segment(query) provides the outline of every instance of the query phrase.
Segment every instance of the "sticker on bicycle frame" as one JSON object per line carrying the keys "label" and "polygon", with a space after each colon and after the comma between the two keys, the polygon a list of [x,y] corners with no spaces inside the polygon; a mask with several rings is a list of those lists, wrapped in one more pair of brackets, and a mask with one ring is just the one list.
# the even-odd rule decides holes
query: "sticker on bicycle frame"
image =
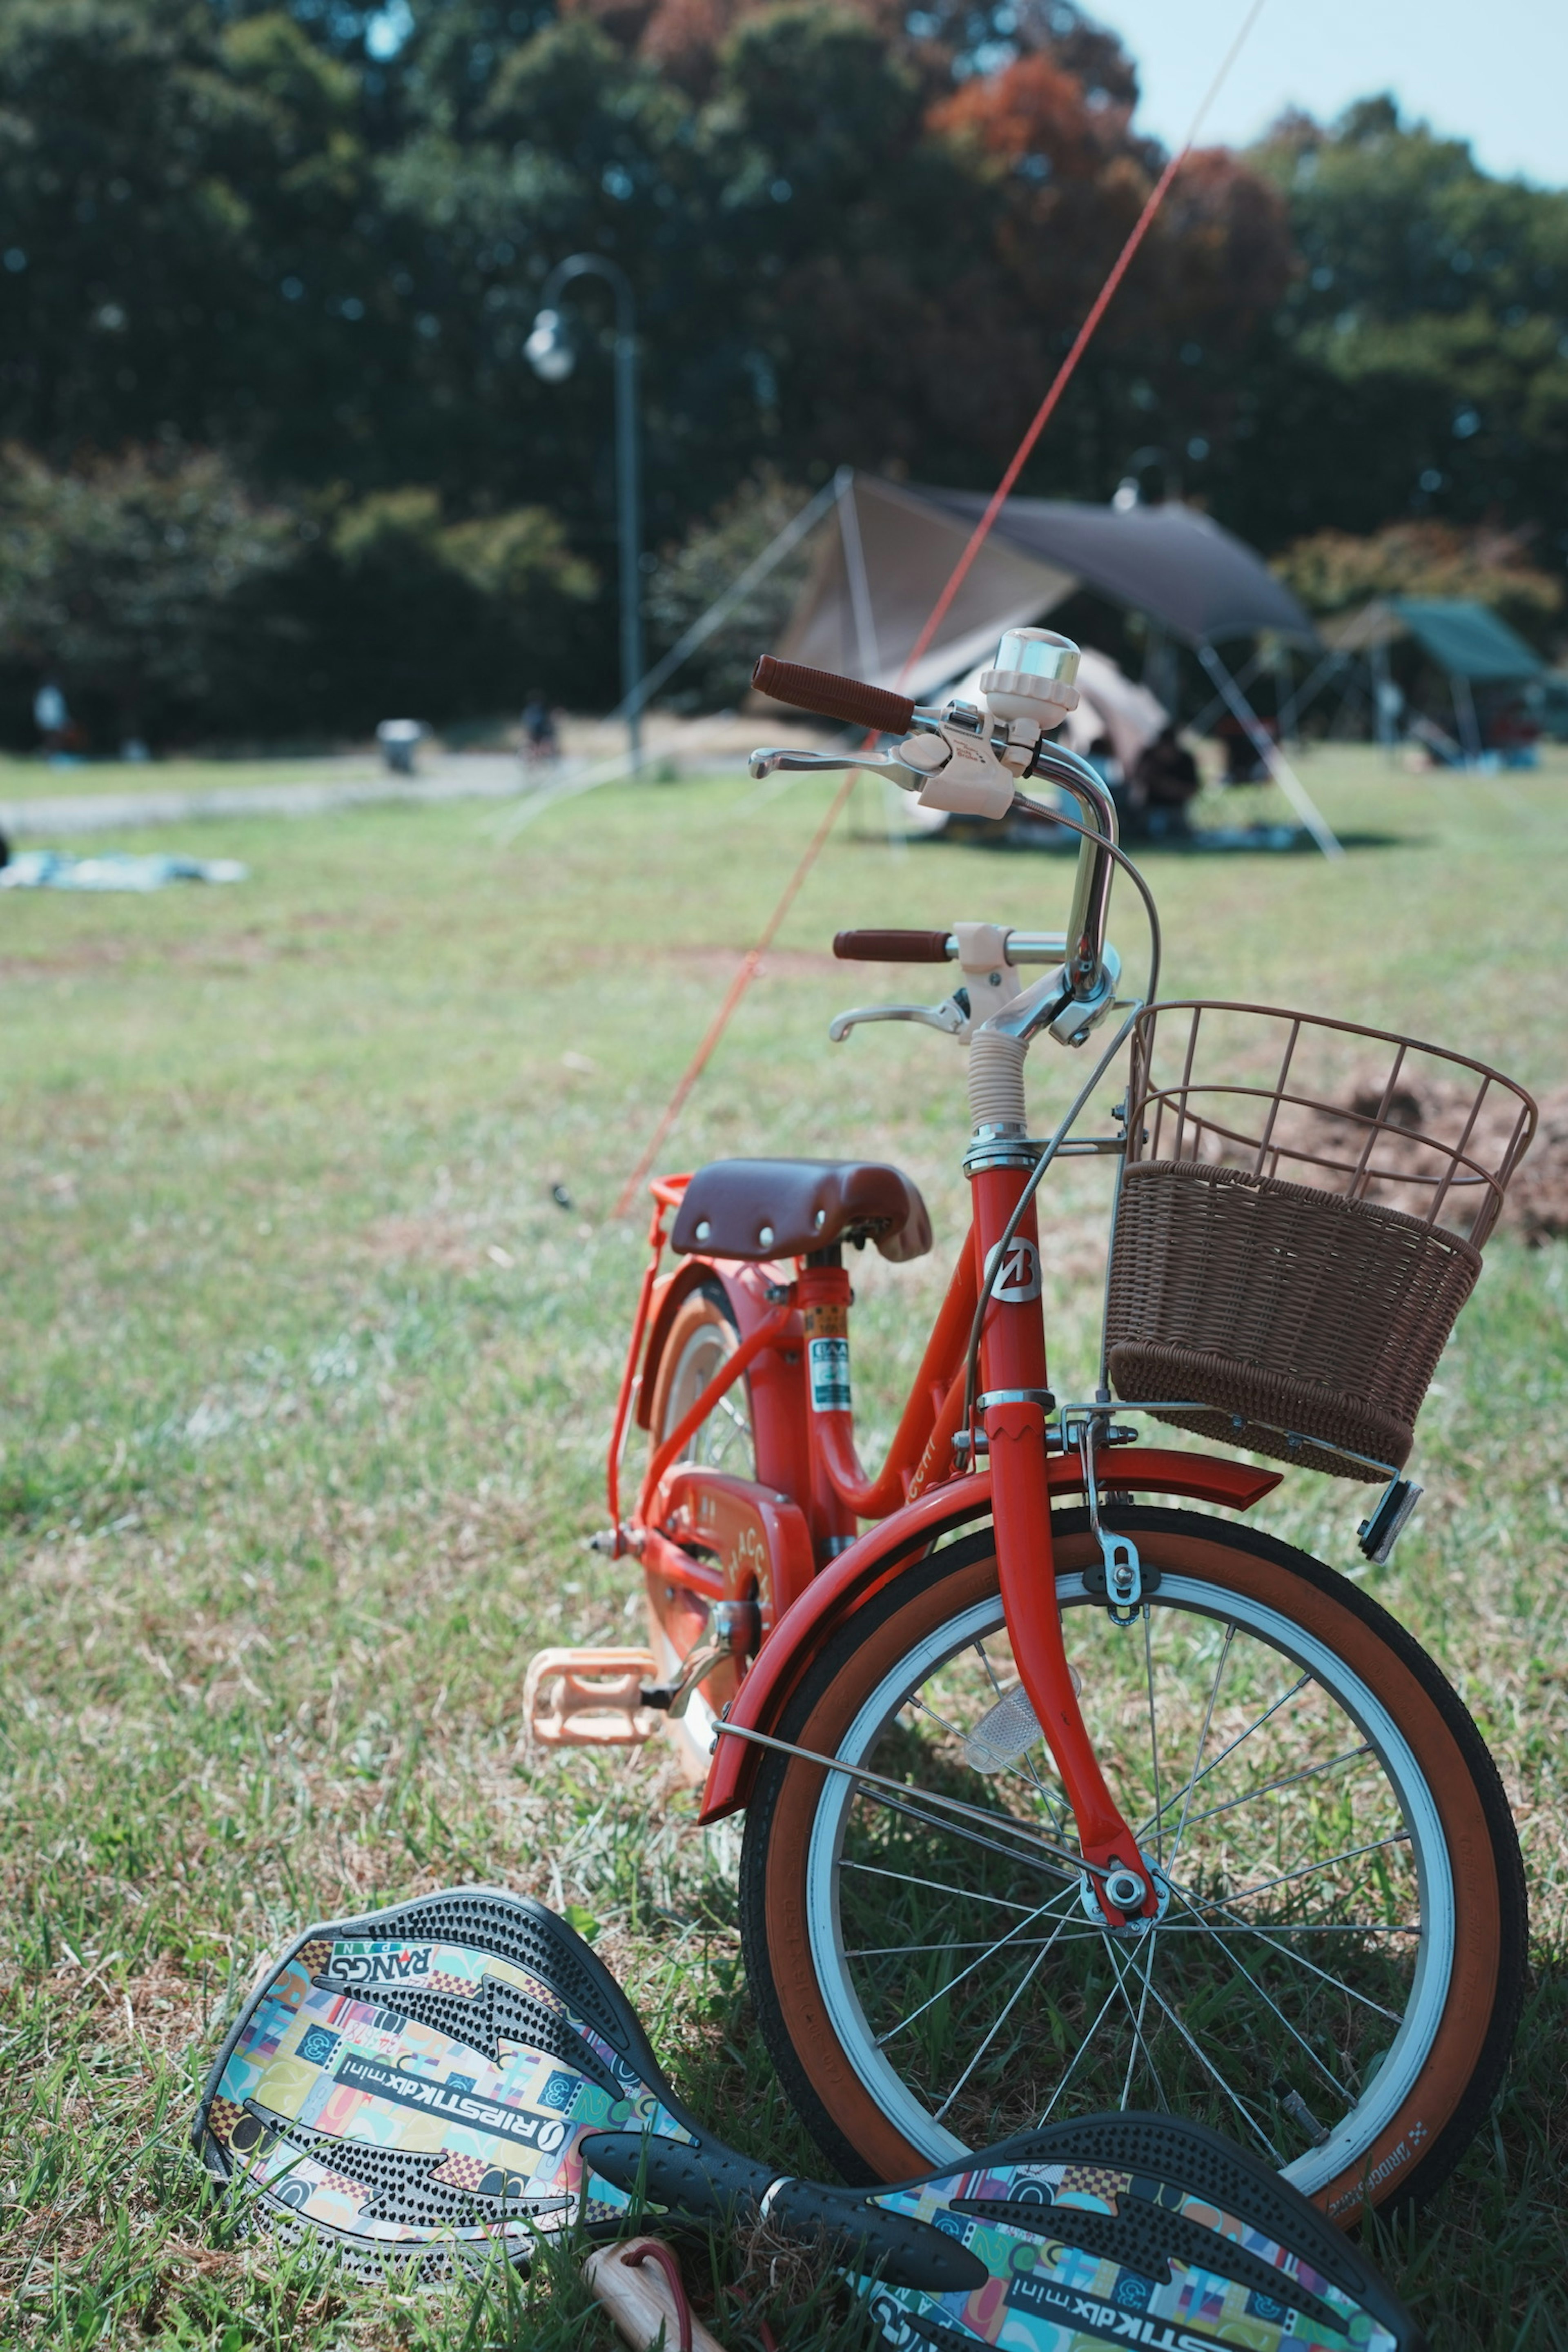
{"label": "sticker on bicycle frame", "polygon": [[[1042,1291],[1042,1276],[1039,1252],[1032,1242],[1016,1237],[1009,1244],[992,1293],[993,1298],[1004,1303],[1028,1303],[1039,1298]],[[987,1272],[995,1258],[996,1252],[994,1248],[987,1259]]]}
{"label": "sticker on bicycle frame", "polygon": [[852,1409],[848,1339],[843,1337],[810,1338],[807,1348],[811,1406],[814,1412],[847,1411]]}

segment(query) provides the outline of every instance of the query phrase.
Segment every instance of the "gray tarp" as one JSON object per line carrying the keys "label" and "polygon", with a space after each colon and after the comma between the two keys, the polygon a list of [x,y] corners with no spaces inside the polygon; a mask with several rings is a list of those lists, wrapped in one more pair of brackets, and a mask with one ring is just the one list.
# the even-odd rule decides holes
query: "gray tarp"
{"label": "gray tarp", "polygon": [[[1310,645],[1317,635],[1303,608],[1253,551],[1203,514],[1180,503],[1125,508],[1016,499],[1007,500],[994,528],[1011,547],[1069,570],[1080,585],[1155,618],[1174,636],[1194,646],[1264,632]],[[973,526],[987,502],[970,492],[927,491],[923,495]]]}
{"label": "gray tarp", "polygon": [[[930,648],[905,682],[919,698],[990,654],[1003,628],[1040,620],[1080,585],[1145,613],[1177,637],[1194,645],[1263,630],[1310,644],[1314,632],[1303,610],[1253,551],[1201,514],[1179,505],[1124,509],[1058,501],[1007,500]],[[978,494],[911,488],[857,473],[837,504],[837,528],[826,528],[815,563],[777,652],[783,657],[890,685],[899,676],[986,501]]]}
{"label": "gray tarp", "polygon": [[1347,653],[1366,651],[1405,636],[1413,636],[1438,667],[1450,676],[1476,683],[1523,679],[1542,674],[1546,664],[1505,622],[1486,607],[1468,600],[1394,599],[1375,600],[1348,619],[1330,625],[1324,633],[1337,650]]}

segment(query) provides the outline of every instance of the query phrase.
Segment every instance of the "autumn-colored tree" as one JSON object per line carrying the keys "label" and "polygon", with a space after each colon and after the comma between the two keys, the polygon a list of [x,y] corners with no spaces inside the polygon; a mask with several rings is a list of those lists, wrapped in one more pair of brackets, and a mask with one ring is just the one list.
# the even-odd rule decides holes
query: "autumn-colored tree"
{"label": "autumn-colored tree", "polygon": [[1274,568],[1312,613],[1327,616],[1353,610],[1377,596],[1471,601],[1498,611],[1528,635],[1537,636],[1564,605],[1563,581],[1531,562],[1524,535],[1488,526],[1463,528],[1428,518],[1402,520],[1364,537],[1330,530],[1299,540],[1276,560]]}

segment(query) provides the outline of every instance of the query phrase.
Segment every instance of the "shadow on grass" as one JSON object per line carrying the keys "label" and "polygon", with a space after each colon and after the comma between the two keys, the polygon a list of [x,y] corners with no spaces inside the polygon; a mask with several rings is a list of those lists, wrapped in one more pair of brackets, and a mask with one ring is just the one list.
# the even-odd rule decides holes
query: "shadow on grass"
{"label": "shadow on grass", "polygon": [[1432,2345],[1474,2352],[1563,2352],[1568,2346],[1568,2239],[1563,2195],[1564,2159],[1568,2155],[1568,1952],[1541,1959],[1532,1975],[1505,2090],[1450,2180],[1416,2211],[1373,2222],[1366,2246],[1408,2304]]}
{"label": "shadow on grass", "polygon": [[[1131,841],[1122,845],[1141,866],[1159,858],[1261,856],[1268,859],[1321,855],[1311,836],[1302,830],[1284,838],[1245,838],[1245,829],[1224,828],[1206,835],[1202,829],[1182,838]],[[1034,838],[1028,832],[980,824],[952,825],[938,833],[904,835],[910,847],[963,845],[994,853],[1068,856],[1077,855],[1078,836]],[[1430,845],[1429,836],[1360,830],[1340,832],[1336,837],[1346,853],[1413,849]],[[887,834],[865,830],[848,836],[862,845],[886,848]],[[1261,828],[1263,835],[1286,835],[1288,828]]]}

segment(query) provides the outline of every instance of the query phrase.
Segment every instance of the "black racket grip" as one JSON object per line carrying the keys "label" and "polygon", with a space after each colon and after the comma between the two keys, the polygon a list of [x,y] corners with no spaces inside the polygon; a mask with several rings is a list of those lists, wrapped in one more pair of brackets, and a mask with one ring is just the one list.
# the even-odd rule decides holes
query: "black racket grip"
{"label": "black racket grip", "polygon": [[855,929],[837,932],[834,941],[834,955],[841,960],[934,963],[950,961],[947,930]]}
{"label": "black racket grip", "polygon": [[910,698],[835,674],[763,656],[760,656],[753,668],[752,684],[758,691],[793,707],[879,731],[905,735],[910,730],[915,705]]}
{"label": "black racket grip", "polygon": [[858,2193],[794,2179],[780,2180],[773,2171],[716,2143],[685,2143],[642,2132],[605,2132],[586,2136],[580,2148],[584,2165],[615,2185],[689,2221],[731,2222],[737,2207],[754,2216],[766,2203],[766,2219],[782,2237],[807,2245],[826,2239],[858,2269],[876,2273],[888,2284],[935,2292],[972,2292],[989,2277],[984,2262],[956,2240],[911,2217],[885,2210]]}
{"label": "black racket grip", "polygon": [[866,2273],[875,2272],[886,2284],[935,2293],[971,2292],[984,2284],[991,2273],[980,2257],[955,2239],[914,2217],[884,2210],[858,2191],[835,2189],[805,2180],[785,2181],[771,2198],[766,2219],[783,2236],[809,2245],[825,2239],[837,2245],[847,2265]]}
{"label": "black racket grip", "polygon": [[659,2135],[633,2131],[592,2133],[584,2139],[580,2151],[584,2165],[616,2186],[634,2195],[639,2189],[648,2200],[692,2220],[725,2220],[738,2204],[754,2210],[777,2175],[770,2168],[750,2160],[717,2143],[679,2142]]}

